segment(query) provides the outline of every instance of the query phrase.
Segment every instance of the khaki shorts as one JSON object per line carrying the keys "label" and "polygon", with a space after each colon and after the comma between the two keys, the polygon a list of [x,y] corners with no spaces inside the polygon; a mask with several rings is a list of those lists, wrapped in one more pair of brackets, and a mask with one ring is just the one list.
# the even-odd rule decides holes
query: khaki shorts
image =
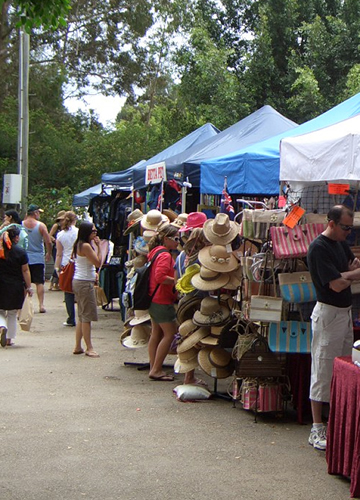
{"label": "khaki shorts", "polygon": [[312,363],[311,368],[310,399],[319,402],[330,402],[330,388],[333,369],[333,362],[335,357],[351,355],[353,340],[353,331],[351,311],[351,307],[347,308],[341,308],[317,302],[311,317],[313,338],[311,348]]}
{"label": "khaki shorts", "polygon": [[97,307],[95,292],[94,287],[94,282],[90,281],[77,280],[73,280],[72,284],[76,302],[77,302],[78,320],[83,323],[87,323],[98,320]]}

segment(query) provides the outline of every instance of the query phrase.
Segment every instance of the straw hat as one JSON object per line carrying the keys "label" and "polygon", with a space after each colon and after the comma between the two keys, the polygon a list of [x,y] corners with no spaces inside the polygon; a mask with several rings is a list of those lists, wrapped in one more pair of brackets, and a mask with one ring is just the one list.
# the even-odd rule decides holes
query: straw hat
{"label": "straw hat", "polygon": [[201,298],[196,296],[186,295],[179,301],[177,312],[177,319],[179,324],[181,324],[187,320],[192,319],[195,312],[200,308]]}
{"label": "straw hat", "polygon": [[162,214],[159,210],[153,209],[155,210],[151,210],[141,219],[140,223],[142,228],[145,229],[155,231],[159,230],[159,226],[165,223],[169,223],[169,220],[167,216]]}
{"label": "straw hat", "polygon": [[200,310],[195,311],[193,318],[194,323],[200,326],[205,326],[220,325],[226,322],[230,316],[230,312],[228,308],[219,304],[216,298],[212,297],[206,297],[201,301]]}
{"label": "straw hat", "polygon": [[141,324],[134,326],[131,330],[131,335],[125,338],[122,342],[122,346],[129,348],[136,348],[145,347],[148,343],[151,331],[151,327],[146,325]]}
{"label": "straw hat", "polygon": [[62,211],[59,211],[56,217],[56,221],[59,221],[64,219],[65,217],[66,211],[64,210],[60,210]]}
{"label": "straw hat", "polygon": [[199,352],[196,348],[192,347],[192,348],[188,350],[178,354],[178,357],[174,365],[174,373],[186,373],[194,369],[198,366],[198,352]]}
{"label": "straw hat", "polygon": [[224,213],[219,213],[215,215],[215,219],[210,219],[205,222],[203,227],[206,238],[212,243],[216,245],[225,245],[229,243],[234,240],[240,231],[240,225],[230,220],[228,215]]}
{"label": "straw hat", "polygon": [[144,231],[143,232],[142,237],[146,243],[149,243],[152,237],[156,235],[156,231],[146,230]]}
{"label": "straw hat", "polygon": [[235,290],[241,285],[242,277],[243,273],[242,266],[239,266],[236,270],[231,273],[230,274],[230,279],[229,281],[224,288],[228,289],[229,290]]}
{"label": "straw hat", "polygon": [[177,353],[179,354],[193,347],[204,338],[208,336],[210,331],[211,330],[207,327],[196,327],[197,329],[189,334],[188,336],[181,341],[180,342],[177,347]]}
{"label": "straw hat", "polygon": [[136,209],[130,213],[127,217],[127,221],[128,225],[126,229],[123,234],[125,235],[125,236],[134,231],[139,227],[140,222],[144,216],[143,212],[138,209]]}
{"label": "straw hat", "polygon": [[122,344],[123,340],[131,334],[131,328],[128,327],[127,326],[121,334],[119,340]]}
{"label": "straw hat", "polygon": [[224,273],[229,272],[234,270],[238,267],[239,263],[232,253],[228,253],[227,248],[222,245],[213,245],[202,248],[199,252],[198,257],[201,264],[210,270]]}
{"label": "straw hat", "polygon": [[170,222],[171,223],[175,221],[177,219],[178,215],[177,213],[170,209],[163,209],[162,212],[163,215],[167,216]]}
{"label": "straw hat", "polygon": [[131,326],[135,326],[145,322],[150,321],[150,315],[148,311],[149,310],[134,310],[134,316],[129,322],[129,323]]}
{"label": "straw hat", "polygon": [[179,232],[191,231],[192,230],[196,228],[202,228],[207,219],[207,217],[205,213],[201,212],[191,212],[188,216],[186,222],[179,230]]}
{"label": "straw hat", "polygon": [[229,274],[213,271],[201,265],[200,272],[196,274],[192,277],[191,282],[194,287],[199,290],[206,291],[217,290],[224,287],[228,282],[230,278]]}
{"label": "straw hat", "polygon": [[177,290],[184,294],[188,294],[194,290],[194,287],[192,283],[192,279],[194,275],[198,274],[200,270],[200,266],[198,264],[194,264],[189,266],[185,269],[185,273],[178,280],[175,287]]}
{"label": "straw hat", "polygon": [[198,326],[193,323],[192,319],[189,319],[185,321],[179,326],[179,330],[178,330],[181,337],[183,339],[193,332],[200,327],[198,327]]}
{"label": "straw hat", "polygon": [[203,348],[199,351],[198,358],[198,362],[203,371],[211,377],[220,379],[225,378],[231,376],[234,370],[234,366],[233,362],[231,358],[231,354],[225,350],[219,347],[212,347],[208,346]]}
{"label": "straw hat", "polygon": [[134,249],[137,253],[142,255],[146,255],[149,253],[149,249],[147,243],[143,237],[141,236],[140,236],[136,238],[134,242]]}
{"label": "straw hat", "polygon": [[171,221],[171,225],[178,227],[176,228],[181,228],[186,222],[188,218],[188,214],[186,213],[182,213],[177,216],[177,217],[172,223]]}
{"label": "straw hat", "polygon": [[201,344],[210,345],[214,346],[218,344],[220,340],[222,331],[223,331],[225,325],[217,326],[212,325],[211,327],[210,325],[210,334],[206,337],[201,340]]}

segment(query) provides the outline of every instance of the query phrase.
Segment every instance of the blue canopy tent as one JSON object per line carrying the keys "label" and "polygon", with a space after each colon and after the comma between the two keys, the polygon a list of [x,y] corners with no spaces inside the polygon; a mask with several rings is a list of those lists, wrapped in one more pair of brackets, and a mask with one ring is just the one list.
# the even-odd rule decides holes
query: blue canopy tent
{"label": "blue canopy tent", "polygon": [[122,188],[131,190],[133,186],[133,169],[145,163],[145,160],[140,160],[140,161],[128,169],[116,172],[102,174],[101,179],[104,184],[109,184],[122,187]]}
{"label": "blue canopy tent", "polygon": [[284,132],[264,141],[256,143],[252,145],[225,156],[201,162],[201,183],[200,187],[201,193],[218,194],[222,192],[225,176],[226,176],[229,193],[248,195],[265,194],[270,195],[279,193],[280,155],[280,142],[282,138],[296,136],[317,130],[339,122],[360,113],[360,93],[347,100],[315,118],[291,130]]}
{"label": "blue canopy tent", "polygon": [[193,187],[200,188],[200,166],[203,161],[233,152],[257,142],[261,141],[280,133],[292,129],[298,125],[282,115],[269,105],[266,105],[218,134],[195,146],[175,156],[173,156],[165,160],[168,180],[172,178],[184,179],[188,178]]}
{"label": "blue canopy tent", "polygon": [[91,199],[92,198],[98,195],[102,192],[102,184],[100,183],[85,190],[73,196],[73,198],[72,205],[78,207],[83,207],[88,206]]}
{"label": "blue canopy tent", "polygon": [[142,188],[146,185],[145,180],[146,167],[163,161],[199,144],[208,139],[217,135],[220,131],[213,125],[209,123],[197,129],[183,138],[148,160],[139,166],[134,166],[132,170],[133,178],[133,185],[136,190]]}

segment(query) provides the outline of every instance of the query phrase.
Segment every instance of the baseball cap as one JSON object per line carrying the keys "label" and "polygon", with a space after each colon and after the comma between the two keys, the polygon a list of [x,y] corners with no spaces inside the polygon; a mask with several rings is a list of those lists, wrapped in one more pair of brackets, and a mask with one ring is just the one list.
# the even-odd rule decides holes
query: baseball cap
{"label": "baseball cap", "polygon": [[28,207],[27,212],[29,214],[34,212],[37,211],[42,212],[40,213],[44,212],[38,205],[34,204],[30,204]]}

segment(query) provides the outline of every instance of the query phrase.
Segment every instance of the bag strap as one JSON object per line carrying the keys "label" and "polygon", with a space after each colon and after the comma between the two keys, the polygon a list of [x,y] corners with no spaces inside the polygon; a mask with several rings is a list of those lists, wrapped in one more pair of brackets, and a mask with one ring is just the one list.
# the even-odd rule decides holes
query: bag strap
{"label": "bag strap", "polygon": [[[155,253],[155,254],[151,260],[150,259],[149,265],[149,269],[151,266],[155,261],[159,254],[160,255],[162,253],[171,253],[167,251],[169,250],[162,249]],[[160,285],[160,284],[161,283],[157,284],[153,293],[150,297],[151,297],[151,301],[153,299]]]}

